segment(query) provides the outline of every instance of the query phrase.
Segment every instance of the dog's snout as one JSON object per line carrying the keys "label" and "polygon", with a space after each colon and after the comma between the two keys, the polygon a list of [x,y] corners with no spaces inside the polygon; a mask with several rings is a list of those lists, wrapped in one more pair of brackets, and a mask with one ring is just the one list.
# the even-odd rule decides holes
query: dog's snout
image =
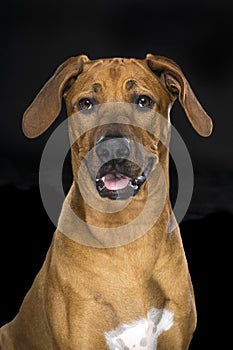
{"label": "dog's snout", "polygon": [[125,137],[117,136],[111,137],[107,136],[102,138],[101,139],[97,144],[96,147],[96,151],[98,158],[99,156],[100,161],[105,163],[113,159],[126,159],[129,157],[130,153],[130,144],[129,140]]}

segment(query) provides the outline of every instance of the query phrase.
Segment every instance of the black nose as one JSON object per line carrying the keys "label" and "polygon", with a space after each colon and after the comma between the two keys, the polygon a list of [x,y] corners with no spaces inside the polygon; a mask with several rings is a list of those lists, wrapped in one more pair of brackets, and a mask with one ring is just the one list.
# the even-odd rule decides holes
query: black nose
{"label": "black nose", "polygon": [[100,160],[104,163],[105,163],[113,159],[124,159],[129,157],[130,153],[130,144],[129,140],[125,137],[119,136],[105,136],[100,139],[97,143],[96,148],[96,152]]}

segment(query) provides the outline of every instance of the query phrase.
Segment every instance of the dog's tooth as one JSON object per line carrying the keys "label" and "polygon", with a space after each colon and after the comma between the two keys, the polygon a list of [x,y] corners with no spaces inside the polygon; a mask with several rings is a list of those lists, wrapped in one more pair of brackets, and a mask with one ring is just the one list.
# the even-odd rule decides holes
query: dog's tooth
{"label": "dog's tooth", "polygon": [[138,188],[138,185],[133,183],[130,181],[129,184],[129,186],[135,190],[139,189]]}

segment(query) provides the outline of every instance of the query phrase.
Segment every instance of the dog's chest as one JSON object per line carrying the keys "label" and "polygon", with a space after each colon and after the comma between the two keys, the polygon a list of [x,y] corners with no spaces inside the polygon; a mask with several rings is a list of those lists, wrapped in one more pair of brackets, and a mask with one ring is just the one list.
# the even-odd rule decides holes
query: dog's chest
{"label": "dog's chest", "polygon": [[105,333],[106,340],[110,350],[156,350],[157,346],[157,341],[160,334],[164,331],[170,329],[173,323],[173,313],[165,309],[160,309],[152,308],[148,313],[147,318],[143,318],[136,321],[130,324],[126,325],[121,325],[116,329],[112,331]]}

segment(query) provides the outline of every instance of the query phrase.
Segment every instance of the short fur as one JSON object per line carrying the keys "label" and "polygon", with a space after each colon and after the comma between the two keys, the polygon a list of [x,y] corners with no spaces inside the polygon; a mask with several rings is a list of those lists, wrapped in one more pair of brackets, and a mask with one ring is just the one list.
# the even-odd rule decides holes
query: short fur
{"label": "short fur", "polygon": [[[165,175],[166,185],[165,202],[162,212],[157,221],[143,236],[123,246],[108,248],[99,248],[79,244],[62,233],[57,229],[55,233],[45,261],[32,286],[25,298],[19,312],[13,321],[0,329],[0,346],[2,350],[48,350],[63,349],[108,350],[105,334],[116,329],[122,324],[129,324],[146,317],[151,308],[169,310],[174,316],[172,327],[159,336],[157,349],[162,350],[187,350],[197,323],[194,294],[178,226],[171,233],[167,233],[167,226],[172,211],[169,196],[168,161],[168,149],[145,131],[141,131],[144,135],[138,135],[151,150],[155,153],[152,146],[156,142],[156,152]],[[201,136],[209,136],[212,129],[212,122],[197,100],[181,70],[176,63],[164,57],[148,54],[144,60],[115,58],[90,61],[86,55],[71,58],[61,65],[42,89],[25,113],[23,119],[23,131],[30,138],[37,137],[49,128],[60,112],[62,96],[66,99],[68,117],[75,112],[77,107],[76,103],[83,94],[93,96],[101,104],[109,102],[132,102],[131,98],[133,91],[147,91],[160,101],[152,108],[169,120],[169,112],[177,96],[192,125]],[[105,128],[101,127],[90,131],[77,143],[71,146],[74,181],[68,196],[75,213],[89,224],[111,228],[126,224],[142,210],[142,205],[146,199],[148,190],[146,183],[123,212],[111,214],[97,211],[85,203],[80,194],[77,176],[82,158],[94,145]],[[139,131],[128,128],[127,133],[136,133]],[[151,193],[156,203],[156,190]],[[169,122],[165,132],[169,135]],[[105,113],[106,123],[109,117]],[[156,172],[153,168],[151,176]]]}

